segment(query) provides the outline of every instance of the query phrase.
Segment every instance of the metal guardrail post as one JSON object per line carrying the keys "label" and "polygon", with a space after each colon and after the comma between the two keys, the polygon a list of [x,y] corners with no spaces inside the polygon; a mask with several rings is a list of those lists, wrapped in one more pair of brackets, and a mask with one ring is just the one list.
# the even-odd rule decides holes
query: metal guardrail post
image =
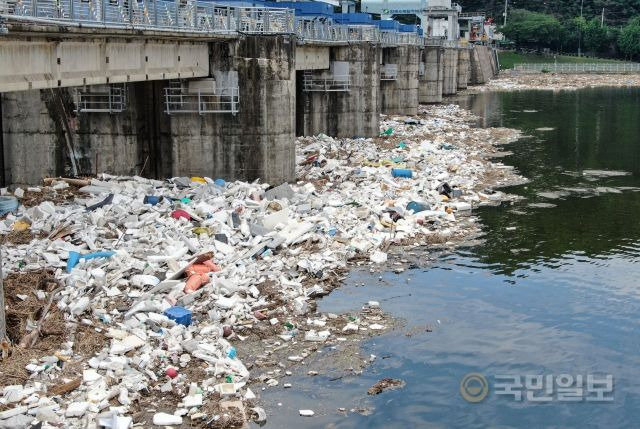
{"label": "metal guardrail post", "polygon": [[267,9],[263,15],[264,17],[264,31],[268,33],[269,31],[270,33],[270,13]]}
{"label": "metal guardrail post", "polygon": [[199,27],[198,14],[198,6],[197,2],[198,1],[194,2],[194,25],[193,23],[194,30],[196,30],[197,31]]}
{"label": "metal guardrail post", "polygon": [[175,20],[174,27],[179,27],[179,8],[180,0],[175,0]]}

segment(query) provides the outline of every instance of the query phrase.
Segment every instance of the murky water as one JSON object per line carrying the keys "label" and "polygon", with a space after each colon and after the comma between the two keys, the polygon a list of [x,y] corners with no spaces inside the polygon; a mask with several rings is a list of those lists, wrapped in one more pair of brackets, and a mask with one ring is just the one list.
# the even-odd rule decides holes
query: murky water
{"label": "murky water", "polygon": [[[521,128],[528,137],[504,147],[513,153],[503,161],[518,168],[532,182],[509,190],[527,198],[517,204],[485,209],[478,213],[485,227],[485,243],[439,259],[429,268],[382,276],[354,273],[345,286],[324,299],[319,308],[323,311],[348,311],[372,299],[380,301],[384,309],[408,321],[404,327],[364,344],[365,358],[376,354],[376,360],[362,375],[333,380],[325,376],[305,377],[303,367],[286,381],[293,383],[293,389],[272,389],[261,394],[270,403],[268,427],[410,428],[423,427],[637,427],[640,420],[640,191],[640,90],[598,89],[569,93],[535,92],[484,94],[460,101],[482,117],[482,125]],[[486,379],[490,391],[482,402],[468,403],[460,393],[460,382],[467,373],[481,373]],[[403,378],[407,387],[369,398],[365,391],[382,377]],[[315,409],[316,417],[298,417],[298,409]],[[338,413],[338,408],[367,409],[366,416],[354,412]],[[497,383],[509,384],[515,394],[508,395]],[[611,374],[614,388],[609,389],[604,382]],[[473,396],[477,393],[472,382],[466,392]]]}

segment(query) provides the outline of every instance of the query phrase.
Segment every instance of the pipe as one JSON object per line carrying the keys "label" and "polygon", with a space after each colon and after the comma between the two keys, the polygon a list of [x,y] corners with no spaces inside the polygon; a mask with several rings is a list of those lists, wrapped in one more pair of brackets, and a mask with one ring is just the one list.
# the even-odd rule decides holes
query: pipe
{"label": "pipe", "polygon": [[0,93],[0,186],[2,187],[6,186],[5,179],[6,179],[5,174],[5,168],[4,145],[4,138],[3,121],[2,98],[2,93]]}

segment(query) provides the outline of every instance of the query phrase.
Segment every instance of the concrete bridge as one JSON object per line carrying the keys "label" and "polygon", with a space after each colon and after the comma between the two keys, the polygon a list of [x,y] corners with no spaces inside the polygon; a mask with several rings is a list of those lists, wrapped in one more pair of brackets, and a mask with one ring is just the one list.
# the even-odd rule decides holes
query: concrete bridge
{"label": "concrete bridge", "polygon": [[323,133],[338,137],[371,137],[379,134],[379,113],[416,115],[419,103],[434,103],[470,84],[481,84],[497,74],[497,61],[488,46],[464,46],[441,40],[424,40],[416,34],[380,31],[377,27],[297,21],[290,9],[234,7],[199,1],[117,0],[0,0],[0,180],[4,185],[38,183],[46,176],[106,173],[164,178],[177,175],[265,181],[274,184],[295,179],[295,136]]}

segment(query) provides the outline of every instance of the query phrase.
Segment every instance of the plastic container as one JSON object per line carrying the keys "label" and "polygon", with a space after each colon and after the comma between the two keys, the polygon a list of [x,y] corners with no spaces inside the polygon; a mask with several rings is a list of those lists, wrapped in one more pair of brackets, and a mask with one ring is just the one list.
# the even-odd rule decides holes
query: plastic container
{"label": "plastic container", "polygon": [[167,309],[164,313],[169,319],[173,320],[177,323],[185,326],[189,326],[192,322],[192,312],[189,310],[179,306],[175,306]]}
{"label": "plastic container", "polygon": [[429,206],[423,203],[415,201],[412,201],[407,204],[407,210],[411,210],[414,214],[417,213],[428,210],[431,208]]}
{"label": "plastic container", "polygon": [[162,199],[162,198],[163,197],[159,196],[148,195],[144,197],[143,203],[146,204],[155,205],[159,203]]}
{"label": "plastic container", "polygon": [[393,168],[391,171],[393,177],[408,178],[412,178],[413,174],[412,170],[406,169]]}
{"label": "plastic container", "polygon": [[19,204],[18,199],[12,196],[0,196],[0,216],[15,210],[18,208]]}

